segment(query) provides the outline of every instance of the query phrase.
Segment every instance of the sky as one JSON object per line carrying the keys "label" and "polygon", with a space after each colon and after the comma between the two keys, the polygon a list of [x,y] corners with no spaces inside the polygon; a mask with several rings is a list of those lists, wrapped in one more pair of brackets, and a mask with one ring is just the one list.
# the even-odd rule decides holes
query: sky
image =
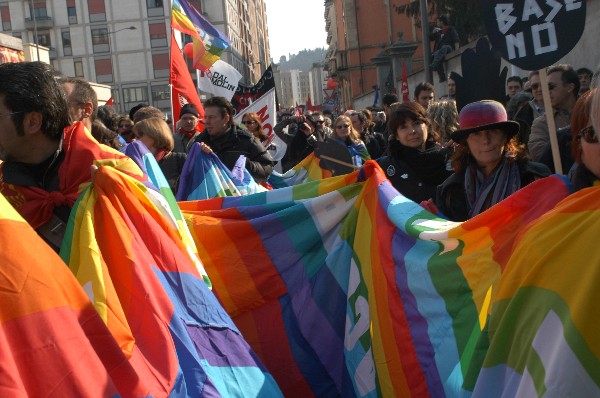
{"label": "sky", "polygon": [[327,34],[325,30],[324,9],[324,0],[304,0],[300,1],[280,0],[265,0],[267,11],[267,21],[270,44],[270,54],[274,62],[278,62],[282,55],[295,54],[304,49],[314,49],[320,47],[328,47],[326,42]]}

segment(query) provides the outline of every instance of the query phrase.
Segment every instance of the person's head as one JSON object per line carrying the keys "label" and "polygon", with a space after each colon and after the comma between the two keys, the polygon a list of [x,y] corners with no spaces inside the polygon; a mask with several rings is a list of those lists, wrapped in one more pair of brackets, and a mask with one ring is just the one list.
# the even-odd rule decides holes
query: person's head
{"label": "person's head", "polygon": [[147,106],[142,108],[135,112],[133,120],[134,124],[136,124],[141,121],[146,119],[153,118],[160,118],[164,120],[165,116],[163,112],[159,109],[155,107],[151,106]]}
{"label": "person's head", "polygon": [[539,71],[531,71],[529,74],[529,78],[528,80],[530,84],[531,89],[531,93],[536,103],[543,106],[543,97],[541,83],[539,73]]}
{"label": "person's head", "polygon": [[354,130],[359,131],[357,132],[362,132],[366,129],[368,121],[368,120],[365,114],[361,112],[352,112],[350,116],[350,119],[352,123]]}
{"label": "person's head", "polygon": [[570,127],[572,139],[572,150],[574,158],[578,163],[582,163],[582,146],[586,143],[585,138],[580,136],[579,133],[587,127],[591,125],[591,112],[595,90],[595,89],[585,92],[576,102],[573,108],[570,119]]}
{"label": "person's head", "polygon": [[399,100],[397,95],[393,93],[386,93],[382,98],[382,102],[384,107],[384,111],[389,117],[389,110],[391,105],[398,102],[398,100]]}
{"label": "person's head", "polygon": [[92,124],[96,117],[98,108],[97,95],[92,86],[86,81],[80,78],[66,77],[61,77],[60,81],[67,96],[68,107],[72,122],[82,121],[88,130],[91,130]]}
{"label": "person's head", "polygon": [[[582,138],[580,139],[581,151],[581,159],[586,168],[598,178],[600,178],[600,143],[598,143],[598,131],[600,131],[600,90],[598,86],[598,81],[591,95],[593,96],[592,107],[588,124],[591,128],[581,132]],[[596,72],[597,74],[600,70],[599,68]]]}
{"label": "person's head", "polygon": [[448,77],[447,80],[448,95],[452,97],[454,97],[456,94],[456,83],[452,78]]}
{"label": "person's head", "polygon": [[97,115],[97,119],[101,121],[104,125],[104,126],[113,131],[117,132],[117,120],[119,116],[115,111],[113,107],[104,105],[98,107]]}
{"label": "person's head", "polygon": [[245,126],[248,131],[261,141],[266,140],[268,138],[266,134],[263,129],[261,121],[259,116],[257,113],[249,112],[250,113],[245,113],[242,117],[241,123]]}
{"label": "person's head", "polygon": [[117,133],[113,131],[103,124],[101,120],[97,119],[92,123],[91,135],[100,143],[106,145],[118,150],[123,146],[117,137]]}
{"label": "person's head", "polygon": [[591,81],[592,81],[593,73],[590,69],[584,67],[583,68],[579,68],[576,72],[580,82],[580,88],[579,93],[581,94],[585,92],[590,89]]}
{"label": "person's head", "polygon": [[360,136],[358,131],[353,128],[352,122],[349,116],[343,115],[339,115],[336,119],[333,125],[334,135],[335,133],[336,137],[348,143],[356,142],[360,140]]}
{"label": "person's head", "polygon": [[431,103],[427,111],[433,132],[435,132],[442,142],[446,142],[450,140],[451,134],[459,128],[458,121],[458,113],[455,101],[451,100],[439,100]]}
{"label": "person's head", "polygon": [[449,26],[449,20],[447,16],[445,15],[441,15],[437,17],[436,21],[438,25],[438,27],[443,28]]}
{"label": "person's head", "polygon": [[562,109],[570,111],[576,100],[579,92],[580,85],[578,75],[571,66],[567,64],[560,64],[549,67],[547,71],[551,102],[552,107],[558,109]]}
{"label": "person's head", "polygon": [[218,136],[224,134],[231,126],[233,118],[233,107],[230,101],[223,97],[216,96],[210,98],[204,103],[205,123],[205,129],[210,136]]}
{"label": "person's head", "polygon": [[130,119],[128,115],[121,115],[117,120],[117,133],[122,136],[125,141],[129,143],[135,138],[133,134],[133,128],[134,124],[132,120]]}
{"label": "person's head", "polygon": [[322,131],[320,132],[324,131],[325,123],[325,118],[323,114],[323,113],[317,111],[312,113],[311,116],[315,124],[315,130]]}
{"label": "person's head", "polygon": [[148,104],[141,103],[135,106],[130,109],[128,115],[130,120],[134,120],[134,116],[137,111],[144,107],[146,107],[150,105]]}
{"label": "person's head", "polygon": [[141,142],[145,144],[153,155],[157,155],[158,153],[163,151],[167,153],[172,151],[174,147],[174,142],[173,135],[169,127],[162,118],[154,117],[142,120],[134,125],[133,130],[135,134]]}
{"label": "person's head", "polygon": [[522,79],[518,76],[512,76],[507,79],[506,87],[507,85],[507,94],[509,98],[511,98],[517,93],[523,90],[523,84]]}
{"label": "person's head", "polygon": [[392,107],[390,113],[388,120],[388,126],[389,130],[392,134],[391,141],[395,140],[404,146],[412,148],[424,149],[427,141],[436,141],[437,139],[433,131],[430,131],[430,122],[426,110],[419,104],[415,102],[398,103]]}
{"label": "person's head", "polygon": [[179,118],[179,126],[183,131],[190,132],[195,131],[199,122],[199,112],[197,108],[194,104],[188,103],[183,105],[180,111]]}
{"label": "person's head", "polygon": [[507,115],[509,120],[514,120],[517,113],[523,106],[528,106],[529,101],[533,98],[532,95],[524,91],[517,93],[512,97],[511,97],[506,106]]}
{"label": "person's head", "polygon": [[333,112],[329,110],[324,110],[322,113],[325,118],[330,118],[328,119],[333,120]]}
{"label": "person's head", "polygon": [[430,102],[434,100],[435,96],[435,92],[434,87],[431,83],[427,82],[420,82],[416,87],[414,91],[414,101],[418,102],[423,108],[427,109]]}
{"label": "person's head", "polygon": [[64,129],[70,125],[70,121],[65,92],[55,78],[55,72],[50,65],[40,62],[0,63],[0,160],[9,161],[15,161],[32,164],[40,163],[57,150]]}
{"label": "person's head", "polygon": [[509,121],[504,106],[497,101],[485,100],[471,103],[463,107],[459,115],[459,129],[451,135],[452,140],[459,145],[452,158],[452,165],[456,172],[462,171],[469,162],[474,162],[487,176],[495,169],[507,152],[511,153],[514,159],[522,159],[522,149],[517,147],[515,136],[519,131],[519,124],[513,121]]}

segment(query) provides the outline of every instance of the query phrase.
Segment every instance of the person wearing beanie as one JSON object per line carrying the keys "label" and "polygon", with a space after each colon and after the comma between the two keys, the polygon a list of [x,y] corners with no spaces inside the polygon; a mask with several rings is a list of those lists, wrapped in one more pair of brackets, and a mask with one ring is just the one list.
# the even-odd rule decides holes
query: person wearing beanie
{"label": "person wearing beanie", "polygon": [[197,130],[197,128],[199,121],[199,113],[197,107],[190,103],[189,103],[182,106],[179,117],[180,118],[177,124],[177,129],[174,135],[174,139],[175,143],[174,152],[183,152],[188,153],[194,141],[200,134]]}
{"label": "person wearing beanie", "polygon": [[486,100],[467,104],[459,113],[459,129],[451,134],[451,139],[458,144],[451,160],[454,173],[436,189],[436,206],[450,221],[464,221],[481,213],[537,179],[549,176],[551,172],[545,165],[529,161],[523,146],[519,146],[516,139],[520,126],[517,122],[508,120],[506,111],[503,105],[496,101]]}

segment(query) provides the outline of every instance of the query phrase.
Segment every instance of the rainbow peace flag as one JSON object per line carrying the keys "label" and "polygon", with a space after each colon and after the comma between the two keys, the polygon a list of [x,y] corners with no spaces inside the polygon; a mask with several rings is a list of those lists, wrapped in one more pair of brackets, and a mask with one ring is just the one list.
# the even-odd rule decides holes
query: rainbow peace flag
{"label": "rainbow peace flag", "polygon": [[245,168],[245,157],[241,156],[234,168],[234,171],[229,170],[222,162],[215,153],[207,154],[203,153],[199,144],[193,144],[186,159],[180,178],[179,188],[177,194],[177,200],[197,200],[228,196],[241,196],[265,191],[266,189],[256,183],[249,173]]}
{"label": "rainbow peace flag", "polygon": [[0,375],[0,396],[118,396],[145,396],[149,391],[135,375],[126,357],[104,324],[83,290],[71,272],[60,258],[37,234],[6,200],[0,194],[0,261],[2,265],[0,273]]}
{"label": "rainbow peace flag", "polygon": [[195,69],[207,70],[220,58],[222,54],[231,44],[229,38],[215,27],[186,0],[172,0],[172,12],[171,27],[193,37],[194,57],[193,61]]}
{"label": "rainbow peace flag", "polygon": [[[540,272],[544,262],[554,261],[553,244],[592,236],[583,232],[590,217],[599,223],[598,190],[585,206],[577,196],[566,198],[570,187],[556,175],[534,183],[482,214],[462,224],[440,219],[397,193],[375,161],[368,161],[362,171],[240,198],[228,197],[180,204],[219,300],[277,381],[286,397],[369,396],[399,397],[444,396],[495,396],[505,385],[510,393],[523,380],[544,392],[544,382],[582,393],[595,389],[599,384],[600,319],[590,307],[597,301],[595,269],[585,281],[583,294],[577,287],[582,274],[597,262],[598,255],[590,255],[589,239],[560,258],[574,258],[583,265],[567,278],[572,262],[556,262],[555,268],[561,269],[560,279]],[[551,305],[555,306],[551,327],[560,319],[564,329],[553,332],[562,352],[572,351],[568,366],[575,370],[562,376],[550,355],[542,359],[534,354],[528,340],[522,342],[519,336],[549,336],[548,327],[540,328]],[[519,323],[509,322],[524,303],[520,296],[531,290],[533,281],[546,289],[523,315]],[[539,255],[538,270],[532,273],[528,253]],[[558,306],[542,297],[560,297]],[[534,323],[525,321],[537,309]],[[581,230],[576,239],[569,231]],[[517,269],[522,280],[512,277]],[[531,369],[529,378],[522,369]]]}
{"label": "rainbow peace flag", "polygon": [[151,190],[148,186],[110,167],[100,167],[95,175],[93,183],[80,197],[72,211],[61,255],[87,294],[133,369],[136,378],[142,380],[152,396],[245,396],[282,396],[277,385],[245,341],[236,327],[206,285],[189,256],[176,228],[153,202]]}
{"label": "rainbow peace flag", "polygon": [[320,167],[320,160],[313,152],[294,167],[283,174],[274,171],[269,178],[268,181],[274,188],[281,188],[304,184],[305,183],[331,177],[333,172]]}

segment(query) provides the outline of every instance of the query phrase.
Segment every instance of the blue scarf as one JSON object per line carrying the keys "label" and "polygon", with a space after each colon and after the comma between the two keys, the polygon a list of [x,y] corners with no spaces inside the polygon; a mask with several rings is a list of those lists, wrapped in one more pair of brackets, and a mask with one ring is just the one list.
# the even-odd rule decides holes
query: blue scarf
{"label": "blue scarf", "polygon": [[475,162],[469,162],[465,175],[465,190],[467,199],[470,209],[469,218],[481,213],[509,196],[521,188],[521,181],[519,168],[516,162],[503,157],[493,174],[486,178],[483,173],[479,170]]}

